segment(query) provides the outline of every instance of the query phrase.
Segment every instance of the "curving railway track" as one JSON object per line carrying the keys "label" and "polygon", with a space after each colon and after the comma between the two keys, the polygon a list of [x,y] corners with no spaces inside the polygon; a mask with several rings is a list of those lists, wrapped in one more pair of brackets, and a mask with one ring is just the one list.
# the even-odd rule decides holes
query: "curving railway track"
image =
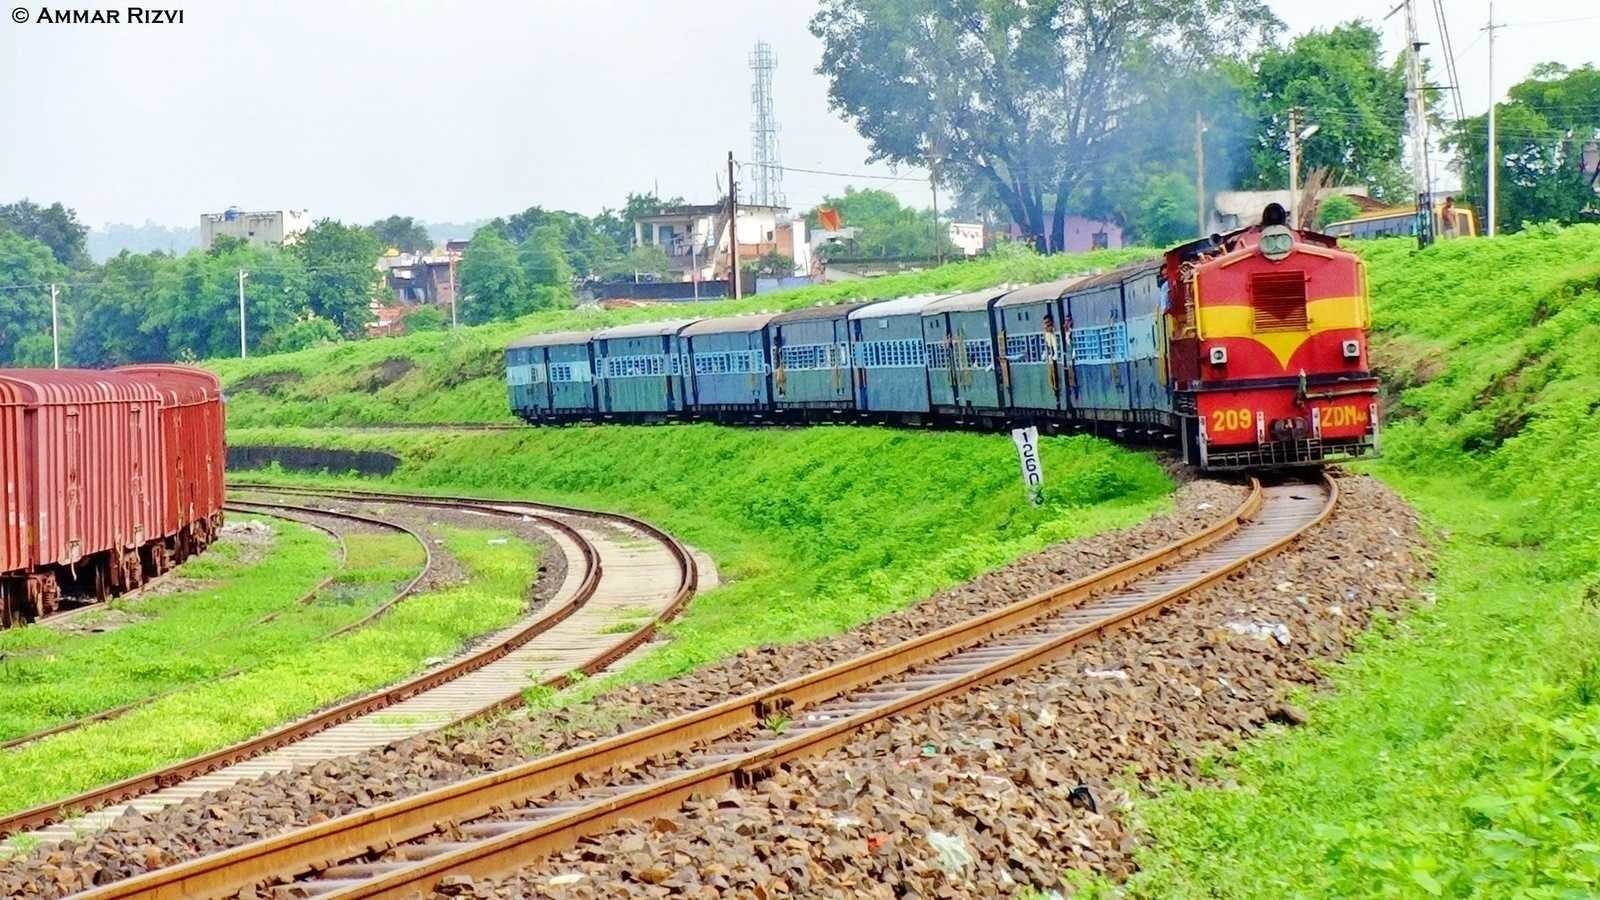
{"label": "curving railway track", "polygon": [[498,876],[627,820],[673,813],[688,797],[753,785],[788,761],[839,746],[869,726],[1034,667],[1106,632],[1133,624],[1281,549],[1331,515],[1339,495],[1335,483],[1326,477],[1319,485],[1253,485],[1248,497],[1232,516],[1173,544],[1045,593],[800,677],[603,741],[101,887],[83,895],[102,898],[218,896],[274,884],[297,896],[394,897],[424,894],[449,875]]}
{"label": "curving railway track", "polygon": [[[698,566],[686,547],[652,525],[624,516],[565,507],[396,495],[372,495],[254,486],[255,492],[306,498],[298,503],[261,500],[234,501],[239,508],[305,516],[330,515],[384,522],[377,517],[305,505],[320,500],[401,503],[532,522],[552,536],[569,559],[568,577],[555,597],[538,611],[477,642],[471,649],[396,686],[348,700],[252,739],[74,797],[0,818],[0,835],[27,832],[36,840],[61,840],[107,825],[131,808],[148,811],[269,772],[364,750],[520,703],[522,690],[535,683],[562,685],[576,673],[595,674],[649,640],[657,625],[681,610],[698,587]],[[606,633],[599,625],[613,623],[618,608],[650,610],[652,616],[628,634]],[[367,617],[371,619],[404,597],[397,596]],[[427,569],[406,586],[408,592],[420,582]],[[372,714],[393,713],[381,721]]]}

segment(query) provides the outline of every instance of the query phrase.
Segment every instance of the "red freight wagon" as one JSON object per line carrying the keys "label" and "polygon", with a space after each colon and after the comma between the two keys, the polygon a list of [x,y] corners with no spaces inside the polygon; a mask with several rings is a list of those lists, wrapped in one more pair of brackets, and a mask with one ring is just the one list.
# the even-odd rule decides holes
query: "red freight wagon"
{"label": "red freight wagon", "polygon": [[[31,520],[31,509],[27,501],[31,494],[28,470],[23,459],[23,424],[28,394],[19,386],[0,378],[0,592],[5,592],[14,583],[14,577],[31,567],[26,537],[28,524]],[[10,596],[0,596],[0,606],[9,609]]]}
{"label": "red freight wagon", "polygon": [[20,497],[21,529],[28,571],[20,577],[4,577],[5,617],[45,615],[55,609],[63,587],[100,598],[143,581],[142,545],[156,537],[159,523],[150,483],[151,474],[160,467],[157,433],[158,397],[154,388],[134,380],[104,373],[69,370],[7,370],[0,377],[21,404],[20,428],[4,436],[7,455],[16,454],[21,475],[6,486],[8,495]]}
{"label": "red freight wagon", "polygon": [[159,480],[162,503],[162,535],[170,540],[151,548],[151,568],[157,573],[209,544],[220,525],[224,498],[225,425],[220,382],[212,373],[191,367],[171,365],[145,365],[120,368],[115,373],[153,386],[161,396],[161,457],[166,463]]}

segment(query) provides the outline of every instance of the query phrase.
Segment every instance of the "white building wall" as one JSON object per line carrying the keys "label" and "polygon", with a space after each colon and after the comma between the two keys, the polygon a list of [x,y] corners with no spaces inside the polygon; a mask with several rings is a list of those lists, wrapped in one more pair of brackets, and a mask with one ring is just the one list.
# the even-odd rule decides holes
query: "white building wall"
{"label": "white building wall", "polygon": [[305,210],[249,211],[232,210],[218,214],[201,214],[201,249],[210,250],[217,236],[229,236],[257,246],[291,244],[312,227],[311,216]]}

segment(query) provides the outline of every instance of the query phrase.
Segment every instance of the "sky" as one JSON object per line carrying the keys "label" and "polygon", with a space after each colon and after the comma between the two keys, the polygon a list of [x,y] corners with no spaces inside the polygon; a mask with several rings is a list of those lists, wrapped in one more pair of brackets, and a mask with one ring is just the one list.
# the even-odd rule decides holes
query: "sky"
{"label": "sky", "polygon": [[[0,119],[10,126],[0,144],[0,203],[23,197],[72,206],[87,225],[119,222],[195,226],[200,214],[236,205],[249,209],[293,208],[358,223],[397,213],[435,222],[479,220],[537,205],[595,213],[641,191],[711,203],[726,175],[727,152],[750,159],[750,51],[758,38],[770,42],[778,58],[774,89],[784,165],[852,174],[848,177],[788,172],[784,186],[791,205],[801,209],[848,185],[886,187],[922,207],[930,200],[922,172],[867,164],[867,142],[828,108],[826,80],[813,72],[822,49],[807,27],[813,3],[752,0],[716,5],[680,0],[610,0],[431,3],[420,0],[167,0],[184,11],[182,24],[47,24],[0,21]],[[1600,19],[1592,0],[1501,0],[1495,81],[1502,90],[1542,61],[1597,62]],[[1464,104],[1469,115],[1487,107],[1487,0],[1442,0],[1458,52]],[[1268,0],[1293,32],[1386,15],[1396,0]],[[1389,53],[1403,47],[1403,15],[1383,24]],[[1419,3],[1423,40],[1437,44],[1431,3]],[[873,181],[861,174],[900,176],[909,181]],[[42,5],[35,0],[25,10],[35,19]]]}

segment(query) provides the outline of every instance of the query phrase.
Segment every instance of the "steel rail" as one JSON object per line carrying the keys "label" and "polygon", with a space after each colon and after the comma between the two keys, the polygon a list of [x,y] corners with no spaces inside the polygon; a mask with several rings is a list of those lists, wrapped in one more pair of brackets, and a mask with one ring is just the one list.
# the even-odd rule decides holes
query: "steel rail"
{"label": "steel rail", "polygon": [[[141,707],[190,687],[186,684],[109,709],[104,710],[0,742],[0,751],[9,750],[53,736],[76,730],[98,722],[112,720]],[[340,568],[344,566],[348,558],[348,549],[342,536],[332,529],[317,523],[289,517],[276,516],[327,533],[335,543]],[[296,599],[290,606],[303,606],[309,604],[338,577],[336,573],[326,577]],[[137,591],[123,595],[122,600],[138,599],[150,585],[159,583],[176,572],[176,568],[148,582]],[[256,627],[271,621],[283,610],[275,610],[250,623],[249,627]],[[89,611],[102,605],[95,603],[58,615],[62,616]],[[236,668],[219,674],[215,678],[224,678],[239,674],[243,670]],[[180,654],[196,645],[192,644],[177,649],[173,653]],[[57,621],[56,615],[40,621],[40,624]],[[246,512],[225,504],[223,508]],[[43,651],[32,651],[25,656],[32,656]]]}
{"label": "steel rail", "polygon": [[[544,502],[467,496],[336,488],[300,488],[290,485],[255,482],[236,483],[240,490],[286,494],[310,494],[354,500],[399,502],[448,508],[469,508],[501,515],[524,515],[528,508],[571,517],[604,519],[641,531],[666,546],[680,568],[680,582],[672,599],[661,612],[603,654],[576,670],[592,676],[635,650],[653,637],[661,626],[678,615],[698,590],[698,567],[691,552],[677,537],[647,521],[627,514]],[[523,698],[517,694],[484,713],[500,711],[521,705]],[[564,673],[543,683],[559,689],[570,683],[572,673]]]}
{"label": "steel rail", "polygon": [[[497,643],[472,651],[449,664],[429,670],[395,686],[350,699],[245,741],[71,797],[0,817],[0,837],[47,826],[69,817],[135,798],[281,748],[339,724],[376,712],[446,683],[499,659],[565,619],[589,600],[600,582],[601,568],[598,555],[591,543],[567,524],[555,519],[541,519],[545,524],[565,534],[577,544],[585,560],[585,576],[572,598]],[[330,515],[326,510],[301,508],[309,512]],[[420,573],[408,589],[421,579]]]}
{"label": "steel rail", "polygon": [[[1208,549],[1237,534],[1263,507],[1263,492],[1258,482],[1233,514],[1196,534],[1069,584],[912,639],[761,690],[605,740],[133,878],[87,892],[96,898],[210,896],[230,894],[272,879],[320,871],[333,881],[299,883],[311,894],[331,889],[327,896],[407,895],[426,890],[445,871],[483,876],[502,873],[584,836],[613,828],[620,819],[673,810],[691,794],[750,780],[782,761],[842,741],[873,720],[923,706],[949,694],[1020,671],[1093,636],[1126,624],[1277,550],[1331,514],[1338,492],[1330,480],[1320,514],[1272,542],[1255,547],[1182,583],[1101,616],[1082,612],[1090,621],[1010,654],[990,659],[997,650],[980,646],[988,639],[1027,628],[1056,614],[1069,615],[1095,595],[1132,585],[1159,569],[1196,561]],[[444,831],[455,834],[475,828],[461,825],[553,793],[583,774],[630,766],[652,757],[696,747],[758,725],[776,713],[786,714],[842,696],[976,647],[983,665],[922,688],[897,702],[879,706],[877,713],[848,716],[822,731],[809,731],[648,784],[587,802],[553,805],[537,812],[538,819],[485,825],[487,840],[456,840],[417,848],[416,862],[331,865]]]}

